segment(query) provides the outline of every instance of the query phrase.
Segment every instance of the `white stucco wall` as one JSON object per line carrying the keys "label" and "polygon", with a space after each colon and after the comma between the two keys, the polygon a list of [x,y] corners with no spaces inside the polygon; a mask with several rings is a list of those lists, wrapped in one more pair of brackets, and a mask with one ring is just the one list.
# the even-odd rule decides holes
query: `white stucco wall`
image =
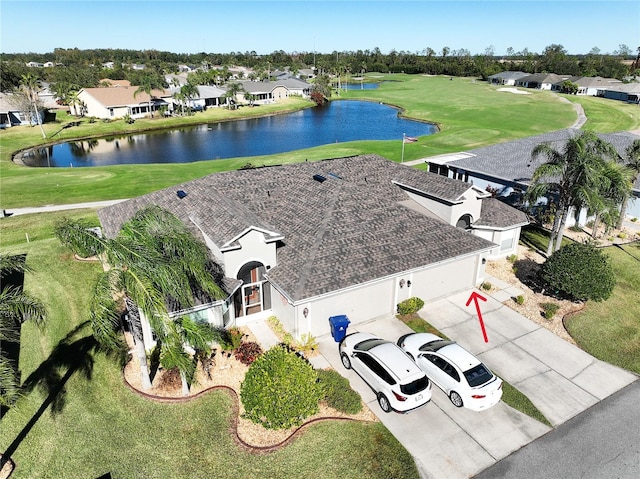
{"label": "white stucco wall", "polygon": [[[427,302],[474,287],[484,279],[483,255],[478,254],[439,264],[422,270],[409,272],[372,283],[354,287],[333,294],[311,299],[307,302],[301,302],[293,308],[276,289],[272,287],[272,312],[280,321],[286,329],[297,337],[303,334],[310,333],[316,337],[329,334],[331,330],[329,320],[330,316],[347,315],[352,324],[362,323],[377,317],[395,314],[399,301],[416,296]],[[309,312],[306,319],[302,313],[306,306]],[[402,289],[399,286],[400,280],[404,280]]]}
{"label": "white stucco wall", "polygon": [[239,271],[242,266],[249,262],[254,261],[260,262],[265,266],[273,267],[277,265],[276,254],[276,242],[267,243],[265,237],[264,233],[256,230],[251,230],[238,240],[241,248],[223,252],[223,264],[226,276],[236,278]]}

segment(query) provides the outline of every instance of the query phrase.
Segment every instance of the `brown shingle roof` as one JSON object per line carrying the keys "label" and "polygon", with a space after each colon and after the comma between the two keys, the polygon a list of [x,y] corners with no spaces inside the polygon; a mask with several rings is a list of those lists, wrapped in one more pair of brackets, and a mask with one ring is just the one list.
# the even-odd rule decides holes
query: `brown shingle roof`
{"label": "brown shingle roof", "polygon": [[[106,107],[123,106],[127,105],[148,103],[150,96],[146,93],[141,91],[136,95],[134,95],[138,88],[137,86],[129,86],[131,87],[121,86],[123,87],[103,88],[84,88],[83,91],[90,95]],[[160,98],[165,94],[165,90],[152,90],[151,98]]]}
{"label": "brown shingle roof", "polygon": [[[156,204],[171,211],[188,224],[196,225],[220,247],[233,241],[239,233],[251,227],[263,230],[273,239],[278,238],[277,263],[268,273],[269,279],[295,301],[316,296],[461,256],[488,250],[492,243],[402,205],[409,197],[394,181],[398,181],[417,189],[442,188],[444,184],[451,185],[455,193],[444,196],[455,197],[458,189],[468,191],[468,184],[434,175],[400,165],[375,155],[361,156],[262,168],[217,173],[100,210],[99,216],[107,236],[114,237],[122,226],[138,209],[147,204]],[[312,177],[321,174],[326,180],[320,183]],[[183,190],[188,195],[181,199],[175,193]]]}

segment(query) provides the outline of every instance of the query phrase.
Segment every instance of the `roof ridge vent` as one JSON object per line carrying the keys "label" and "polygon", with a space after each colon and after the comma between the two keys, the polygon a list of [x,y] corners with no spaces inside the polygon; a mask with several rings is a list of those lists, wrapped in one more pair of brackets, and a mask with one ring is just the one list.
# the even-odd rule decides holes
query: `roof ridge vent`
{"label": "roof ridge vent", "polygon": [[313,177],[314,180],[319,182],[321,183],[325,181],[326,179],[326,177],[320,174],[314,174]]}

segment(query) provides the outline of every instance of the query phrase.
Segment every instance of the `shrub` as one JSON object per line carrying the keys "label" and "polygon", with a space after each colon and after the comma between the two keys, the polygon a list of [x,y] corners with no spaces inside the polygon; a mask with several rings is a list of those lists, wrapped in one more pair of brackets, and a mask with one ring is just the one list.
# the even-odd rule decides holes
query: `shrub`
{"label": "shrub", "polygon": [[318,377],[316,372],[308,362],[303,358],[283,347],[276,346],[257,358],[250,367],[241,386],[240,394],[245,411],[244,417],[267,428],[274,429],[281,429],[301,425],[305,418],[318,412],[318,404],[322,396],[322,389],[317,381]]}
{"label": "shrub", "polygon": [[315,337],[309,333],[301,335],[300,340],[296,342],[295,346],[298,350],[303,351],[313,351],[318,348],[318,343]]}
{"label": "shrub", "polygon": [[543,310],[543,314],[546,319],[552,319],[554,315],[555,315],[559,308],[559,307],[556,303],[550,302],[546,302],[541,304],[540,305]]}
{"label": "shrub", "polygon": [[102,252],[104,248],[100,239],[93,229],[91,224],[85,220],[72,220],[68,218],[64,218],[54,224],[54,233],[60,242],[78,256],[84,258],[92,257]]}
{"label": "shrub", "polygon": [[244,335],[241,330],[235,327],[227,328],[221,328],[216,328],[214,333],[215,339],[220,345],[221,349],[225,351],[232,351],[237,349],[241,344]]}
{"label": "shrub", "polygon": [[542,278],[546,285],[553,290],[576,300],[588,300],[601,301],[609,298],[615,285],[615,276],[608,257],[600,250],[588,243],[570,243],[551,255],[542,266],[541,271]]}
{"label": "shrub", "polygon": [[300,341],[295,341],[293,336],[288,332],[286,330],[276,316],[269,316],[268,321],[276,335],[280,339],[282,343],[291,348],[303,351],[310,351],[316,349],[318,345],[315,337],[309,333],[301,335]]}
{"label": "shrub", "polygon": [[258,343],[254,342],[242,342],[239,347],[235,350],[234,355],[240,362],[246,365],[250,365],[263,353],[262,349]]}
{"label": "shrub", "polygon": [[631,217],[631,222],[635,222],[634,223],[638,221],[638,218],[637,217],[633,217],[632,219]]}
{"label": "shrub", "polygon": [[493,285],[489,282],[484,282],[481,284],[481,288],[486,291],[487,291],[491,290],[492,286]]}
{"label": "shrub", "polygon": [[518,295],[518,296],[514,298],[515,302],[519,305],[523,305],[525,301],[525,299],[523,295]]}
{"label": "shrub", "polygon": [[424,301],[417,297],[413,297],[403,301],[397,305],[397,310],[398,314],[402,315],[406,315],[415,313],[421,309],[424,305]]}
{"label": "shrub", "polygon": [[575,232],[583,232],[582,227],[576,224],[577,225],[571,225],[573,226],[569,227],[569,230]]}
{"label": "shrub", "polygon": [[334,370],[317,370],[318,380],[324,395],[324,399],[327,405],[341,412],[348,414],[356,414],[362,410],[362,403],[359,394],[351,388],[348,380]]}
{"label": "shrub", "polygon": [[516,254],[512,254],[507,257],[507,261],[511,263],[515,263],[516,262],[518,258]]}
{"label": "shrub", "polygon": [[625,232],[620,232],[617,236],[618,238],[623,240],[626,239],[627,235]]}

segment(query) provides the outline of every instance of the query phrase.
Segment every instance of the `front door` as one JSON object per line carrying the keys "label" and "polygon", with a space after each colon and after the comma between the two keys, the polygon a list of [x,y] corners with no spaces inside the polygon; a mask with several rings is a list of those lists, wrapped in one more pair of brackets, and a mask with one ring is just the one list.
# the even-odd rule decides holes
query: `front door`
{"label": "front door", "polygon": [[243,285],[241,289],[241,293],[237,299],[236,310],[238,316],[244,316],[261,312],[265,309],[265,305],[264,288],[266,282],[263,278],[263,274],[265,270],[264,266],[258,262],[251,262],[244,265],[240,270],[237,277],[243,281]]}

